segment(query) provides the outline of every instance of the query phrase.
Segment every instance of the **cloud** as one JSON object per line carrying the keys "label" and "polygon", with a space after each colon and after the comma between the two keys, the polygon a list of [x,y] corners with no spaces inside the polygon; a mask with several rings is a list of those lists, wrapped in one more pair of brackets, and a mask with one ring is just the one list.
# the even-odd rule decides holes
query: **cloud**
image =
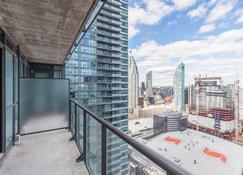
{"label": "cloud", "polygon": [[134,26],[130,25],[132,26],[129,26],[128,32],[129,38],[132,38],[140,32],[140,30]]}
{"label": "cloud", "polygon": [[164,2],[160,0],[143,0],[142,3],[142,5],[137,5],[134,7],[129,7],[129,38],[131,38],[133,37],[140,32],[138,26],[142,24],[149,25],[154,25],[158,23],[163,17],[171,13],[172,9],[172,7],[168,5]]}
{"label": "cloud", "polygon": [[151,62],[146,66],[153,65],[157,64],[153,62],[154,60],[164,62],[169,59],[174,58],[178,58],[180,55],[180,58],[189,58],[193,56],[206,56],[214,54],[223,54],[226,52],[239,51],[236,53],[242,53],[243,35],[243,29],[239,29],[237,30],[231,30],[220,34],[215,36],[210,36],[203,38],[199,40],[183,40],[170,43],[163,45],[161,45],[154,41],[148,41],[143,43],[137,48],[133,51],[135,56],[144,62],[144,59]]}
{"label": "cloud", "polygon": [[193,19],[197,17],[201,17],[205,15],[207,11],[207,8],[203,5],[198,6],[196,9],[195,9],[188,12],[187,15],[188,16],[192,19]]}
{"label": "cloud", "polygon": [[214,22],[222,19],[226,17],[230,11],[231,12],[233,10],[236,4],[236,0],[220,0],[219,2],[218,0],[214,8],[212,9],[207,18],[206,21],[208,23]]}
{"label": "cloud", "polygon": [[238,24],[243,23],[243,9],[240,9],[236,11],[235,14],[237,17],[236,21],[234,22]]}
{"label": "cloud", "polygon": [[[144,72],[151,70],[154,72],[155,79],[161,80],[155,82],[155,85],[167,85],[163,83],[166,82],[171,85],[173,77],[173,73],[176,66],[182,61],[186,64],[186,73],[187,81],[193,81],[193,76],[200,74],[216,75],[221,76],[225,79],[226,82],[233,82],[232,78],[235,74],[236,70],[238,70],[240,74],[243,74],[243,70],[239,68],[243,66],[243,53],[242,49],[243,41],[243,29],[239,29],[237,30],[232,30],[213,36],[208,36],[201,39],[193,40],[183,40],[170,43],[162,45],[154,41],[148,41],[143,43],[137,48],[133,49],[134,56],[137,62],[138,67],[140,71],[141,77],[144,77]],[[162,77],[162,73],[165,77],[163,79],[157,77]]]}
{"label": "cloud", "polygon": [[139,4],[135,4],[133,7],[129,7],[129,39],[130,39],[137,35],[140,31],[139,26],[142,25],[155,25],[159,23],[164,17],[172,13],[173,11],[182,10],[191,6],[195,4],[197,0],[173,0],[171,4],[166,4],[166,2],[161,0],[141,0]]}
{"label": "cloud", "polygon": [[[238,0],[211,0],[211,1],[202,4],[205,6],[209,9],[211,9],[208,14],[205,18],[204,20],[204,24],[200,27],[199,32],[200,33],[207,33],[215,30],[217,26],[218,27],[221,28],[226,26],[228,25],[227,22],[223,21],[222,20],[231,14],[236,5]],[[202,6],[201,8],[202,12],[207,13],[205,12],[204,12]],[[194,11],[194,15],[197,15],[196,11]],[[187,15],[192,15],[193,13],[192,12]]]}
{"label": "cloud", "polygon": [[174,5],[177,10],[185,9],[186,8],[190,7],[195,4],[197,0],[173,0]]}
{"label": "cloud", "polygon": [[216,27],[215,24],[211,23],[212,24],[207,24],[200,27],[199,32],[200,33],[207,33],[215,30]]}

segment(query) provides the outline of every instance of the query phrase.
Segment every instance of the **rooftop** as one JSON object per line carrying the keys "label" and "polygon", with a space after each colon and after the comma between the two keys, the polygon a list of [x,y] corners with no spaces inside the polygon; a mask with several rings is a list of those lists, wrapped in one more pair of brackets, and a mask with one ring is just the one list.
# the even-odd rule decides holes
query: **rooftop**
{"label": "rooftop", "polygon": [[132,135],[135,135],[149,129],[152,129],[153,127],[153,119],[152,117],[150,118],[143,118],[131,120],[129,120],[128,124],[129,128],[129,132],[130,131]]}
{"label": "rooftop", "polygon": [[[219,138],[208,134],[193,130],[188,129],[182,132],[179,131],[162,134],[155,137],[150,140],[145,144],[154,150],[158,153],[175,162],[179,166],[186,169],[190,172],[195,175],[203,175],[207,174],[214,175],[240,175],[243,170],[243,147],[240,146],[228,141]],[[208,169],[209,165],[215,168],[209,168]]]}

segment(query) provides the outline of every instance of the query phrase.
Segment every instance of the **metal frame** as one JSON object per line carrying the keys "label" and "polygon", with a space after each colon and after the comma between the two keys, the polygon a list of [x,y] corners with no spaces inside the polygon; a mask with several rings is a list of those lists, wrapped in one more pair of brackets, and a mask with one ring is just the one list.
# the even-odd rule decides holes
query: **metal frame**
{"label": "metal frame", "polygon": [[2,52],[2,94],[3,92],[2,101],[2,107],[3,105],[2,112],[2,125],[3,125],[2,129],[2,133],[3,139],[2,137],[3,145],[3,153],[6,153],[6,89],[5,84],[6,86],[6,80],[5,76],[6,72],[5,69],[6,71],[5,63],[6,59],[5,58],[6,53],[5,48],[6,50],[5,46],[6,40],[5,32],[4,35],[4,44],[3,42],[4,46]]}
{"label": "metal frame", "polygon": [[[14,141],[16,134],[15,120],[18,116],[18,122],[19,124],[19,112],[17,116],[15,114],[16,110],[16,106],[20,104],[15,102],[17,98],[20,99],[19,98],[19,93],[18,94],[18,98],[16,95],[15,89],[17,88],[18,91],[19,92],[19,89],[17,86],[17,81],[16,83],[17,80],[19,85],[20,65],[20,54],[19,46],[16,47],[15,43],[13,42],[9,36],[7,36],[6,32],[0,27],[2,41],[1,39],[0,44],[0,49],[2,50],[0,64],[1,62],[1,80],[0,78],[1,84],[1,97],[0,95],[1,105],[0,128],[1,142],[0,142],[2,150],[0,150],[0,155],[3,154],[3,156],[0,156],[0,166],[2,161],[3,161],[13,145],[14,145]],[[6,106],[6,50],[12,55],[13,63],[13,102],[10,106]],[[13,125],[12,129],[13,133],[12,139],[10,144],[6,148],[6,116],[6,108],[10,108],[9,107],[13,108]],[[17,79],[15,79],[16,77],[15,72],[17,68],[18,65]],[[11,45],[11,48],[7,47]],[[17,58],[17,62],[15,62],[16,60]]]}
{"label": "metal frame", "polygon": [[[10,143],[7,147],[5,146],[5,152],[9,151],[12,145],[14,145],[15,131],[15,109],[16,105],[15,100],[15,89],[16,85],[15,80],[15,65],[14,58],[16,57],[16,53],[9,48],[5,45],[4,54],[4,60],[5,60],[4,64],[6,64],[6,49],[12,56],[13,65],[12,63],[13,71],[13,78],[12,76],[13,80],[13,103],[11,105],[7,106],[6,105],[6,77],[4,77],[5,82],[4,85],[5,90],[4,95],[5,93],[5,100],[4,98],[5,104],[5,115],[4,113],[5,119],[5,144],[6,146],[6,131],[7,127],[6,123],[7,119],[5,118],[7,118],[6,113],[6,109],[13,108],[13,117],[12,115],[13,119],[12,132],[13,132],[12,139]],[[4,65],[5,69],[5,76],[6,74],[6,65]]]}
{"label": "metal frame", "polygon": [[59,128],[51,129],[46,130],[33,132],[21,134],[21,136],[24,136],[29,135],[42,133],[47,132],[61,130],[67,129],[68,131],[68,127],[63,127]]}
{"label": "metal frame", "polygon": [[21,67],[20,62],[21,64],[20,55],[20,48],[21,47],[17,46],[17,52],[18,66],[18,129],[17,134],[20,134],[20,121],[19,123],[20,119],[20,114],[19,113],[20,105],[19,101],[20,97],[20,90],[19,86],[20,82],[20,65]]}
{"label": "metal frame", "polygon": [[1,65],[0,63],[1,69],[1,84],[0,82],[1,90],[1,106],[0,113],[1,111],[0,120],[0,135],[1,133],[0,140],[1,148],[0,153],[4,153],[5,151],[5,118],[4,120],[5,112],[5,61],[4,48],[5,47],[0,45],[1,52],[0,53],[1,54],[0,57],[1,61],[0,59]]}
{"label": "metal frame", "polygon": [[84,150],[83,154],[85,155],[84,160],[87,168],[86,159],[86,122],[87,114],[101,124],[102,128],[102,145],[101,149],[102,153],[101,161],[102,159],[101,169],[101,173],[102,175],[106,175],[106,142],[107,136],[106,138],[107,129],[111,131],[114,134],[138,151],[143,155],[149,159],[154,163],[167,172],[168,175],[191,175],[191,173],[190,173],[184,169],[176,165],[170,160],[158,154],[153,150],[134,139],[129,136],[125,133],[120,130],[107,121],[100,117],[99,117],[95,114],[86,108],[82,106],[76,101],[72,99],[70,99],[71,103],[73,103],[78,107],[84,111],[84,140],[83,144]]}
{"label": "metal frame", "polygon": [[[1,58],[0,63],[1,61],[1,100],[1,118],[0,116],[1,124],[1,132],[0,130],[1,138],[0,136],[1,142],[1,146],[2,150],[1,150],[4,155],[3,159],[7,153],[10,149],[13,144],[14,139],[15,135],[15,109],[16,111],[15,106],[17,105],[15,102],[15,90],[16,86],[15,77],[15,69],[16,65],[15,62],[15,58],[17,58],[17,56],[15,52],[16,50],[14,43],[11,40],[2,29],[1,27],[0,29],[2,32],[3,41],[1,42],[0,43],[0,47],[2,51]],[[7,106],[6,105],[6,49],[12,56],[13,62],[12,67],[13,65],[13,102],[11,105]],[[8,108],[13,108],[13,128],[12,126],[13,136],[10,144],[6,147],[6,116],[6,109]],[[12,47],[13,48],[9,48],[7,44],[7,41]]]}
{"label": "metal frame", "polygon": [[[83,119],[84,127],[83,125],[84,130],[83,131],[83,135],[86,136],[86,132],[87,130],[86,129],[87,115],[86,111],[84,109],[83,114]],[[86,160],[86,145],[87,141],[86,143],[86,137],[84,137],[83,142],[83,150],[84,160]]]}
{"label": "metal frame", "polygon": [[101,156],[101,160],[103,160],[102,162],[101,169],[102,175],[106,175],[106,171],[107,167],[106,162],[107,146],[107,134],[106,127],[103,123],[102,126],[102,130],[101,128],[102,136],[101,135],[102,143],[102,147],[101,145],[102,151]]}
{"label": "metal frame", "polygon": [[18,80],[15,79],[15,73],[17,65],[16,64],[15,59],[18,59],[18,57],[14,55],[13,56],[12,60],[13,58],[13,106],[14,104],[13,109],[13,138],[12,142],[13,140],[13,145],[15,145],[15,141],[14,143],[15,138],[15,134],[16,130],[15,126],[17,125],[15,125],[16,119],[16,113],[15,115],[16,111],[16,107],[18,104],[16,102],[16,93],[15,88],[19,88],[20,87],[16,87],[16,84]]}

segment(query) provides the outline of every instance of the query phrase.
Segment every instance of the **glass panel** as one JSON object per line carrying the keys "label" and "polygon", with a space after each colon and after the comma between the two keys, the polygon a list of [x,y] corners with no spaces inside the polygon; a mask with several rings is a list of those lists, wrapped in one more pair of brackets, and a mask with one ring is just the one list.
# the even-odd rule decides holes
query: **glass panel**
{"label": "glass panel", "polygon": [[24,63],[20,62],[20,77],[23,77],[23,64]]}
{"label": "glass panel", "polygon": [[69,104],[69,81],[61,79],[31,79],[25,78],[20,80],[20,117],[21,133],[27,133],[40,131],[59,128],[66,127],[68,126]]}
{"label": "glass panel", "polygon": [[6,51],[6,87],[6,146],[7,146],[11,143],[13,136],[13,89],[14,91],[13,86],[13,55]]}
{"label": "glass panel", "polygon": [[86,163],[89,170],[92,175],[97,175],[101,174],[101,133],[101,124],[87,114],[86,125]]}
{"label": "glass panel", "polygon": [[77,118],[76,129],[77,127],[76,132],[76,141],[80,152],[83,152],[83,110],[77,107]]}
{"label": "glass panel", "polygon": [[107,173],[108,175],[119,174],[123,175],[121,174],[127,175],[128,173],[129,162],[128,155],[129,150],[128,148],[128,144],[121,139],[116,135],[114,134],[109,130],[107,130],[107,153],[106,157],[107,169]]}
{"label": "glass panel", "polygon": [[11,54],[7,51],[6,52],[6,106],[12,105],[13,103],[13,55]]}
{"label": "glass panel", "polygon": [[53,73],[53,77],[56,78],[61,78],[61,71],[54,71]]}
{"label": "glass panel", "polygon": [[71,131],[74,136],[75,134],[75,105],[72,101],[71,106]]}
{"label": "glass panel", "polygon": [[15,115],[14,113],[15,117],[15,134],[17,134],[18,130],[18,60],[17,58],[13,59],[15,60],[15,75],[14,73],[15,81],[14,79],[15,83],[15,105],[16,103],[15,108]]}
{"label": "glass panel", "polygon": [[15,124],[14,128],[15,126],[15,135],[18,134],[18,108],[19,110],[18,105],[15,105],[14,110],[15,108],[14,112],[15,118],[14,126]]}
{"label": "glass panel", "polygon": [[48,73],[42,72],[44,73],[40,72],[35,72],[35,78],[49,78],[49,73]]}
{"label": "glass panel", "polygon": [[165,175],[168,173],[166,171],[162,169],[153,162],[138,151],[135,149],[129,146],[129,173],[130,175],[145,174],[163,175]]}
{"label": "glass panel", "polygon": [[11,106],[10,108],[6,110],[6,146],[9,146],[11,144],[13,137],[13,109]]}

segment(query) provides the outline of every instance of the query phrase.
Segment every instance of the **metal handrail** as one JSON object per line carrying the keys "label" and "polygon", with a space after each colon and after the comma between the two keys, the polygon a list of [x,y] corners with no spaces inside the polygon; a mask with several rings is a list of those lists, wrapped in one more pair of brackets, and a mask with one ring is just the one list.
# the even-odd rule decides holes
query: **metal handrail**
{"label": "metal handrail", "polygon": [[74,99],[70,99],[71,103],[72,102],[84,111],[84,113],[86,113],[88,114],[102,125],[103,128],[104,126],[107,130],[108,129],[138,151],[143,155],[159,166],[161,168],[167,172],[167,175],[192,175],[191,173],[181,167],[180,167],[176,165],[170,160],[160,155],[150,148],[139,142],[133,138],[129,136],[125,133],[123,132],[119,129],[114,126],[109,122],[100,117],[99,117],[94,113],[88,109],[81,105],[75,100]]}

